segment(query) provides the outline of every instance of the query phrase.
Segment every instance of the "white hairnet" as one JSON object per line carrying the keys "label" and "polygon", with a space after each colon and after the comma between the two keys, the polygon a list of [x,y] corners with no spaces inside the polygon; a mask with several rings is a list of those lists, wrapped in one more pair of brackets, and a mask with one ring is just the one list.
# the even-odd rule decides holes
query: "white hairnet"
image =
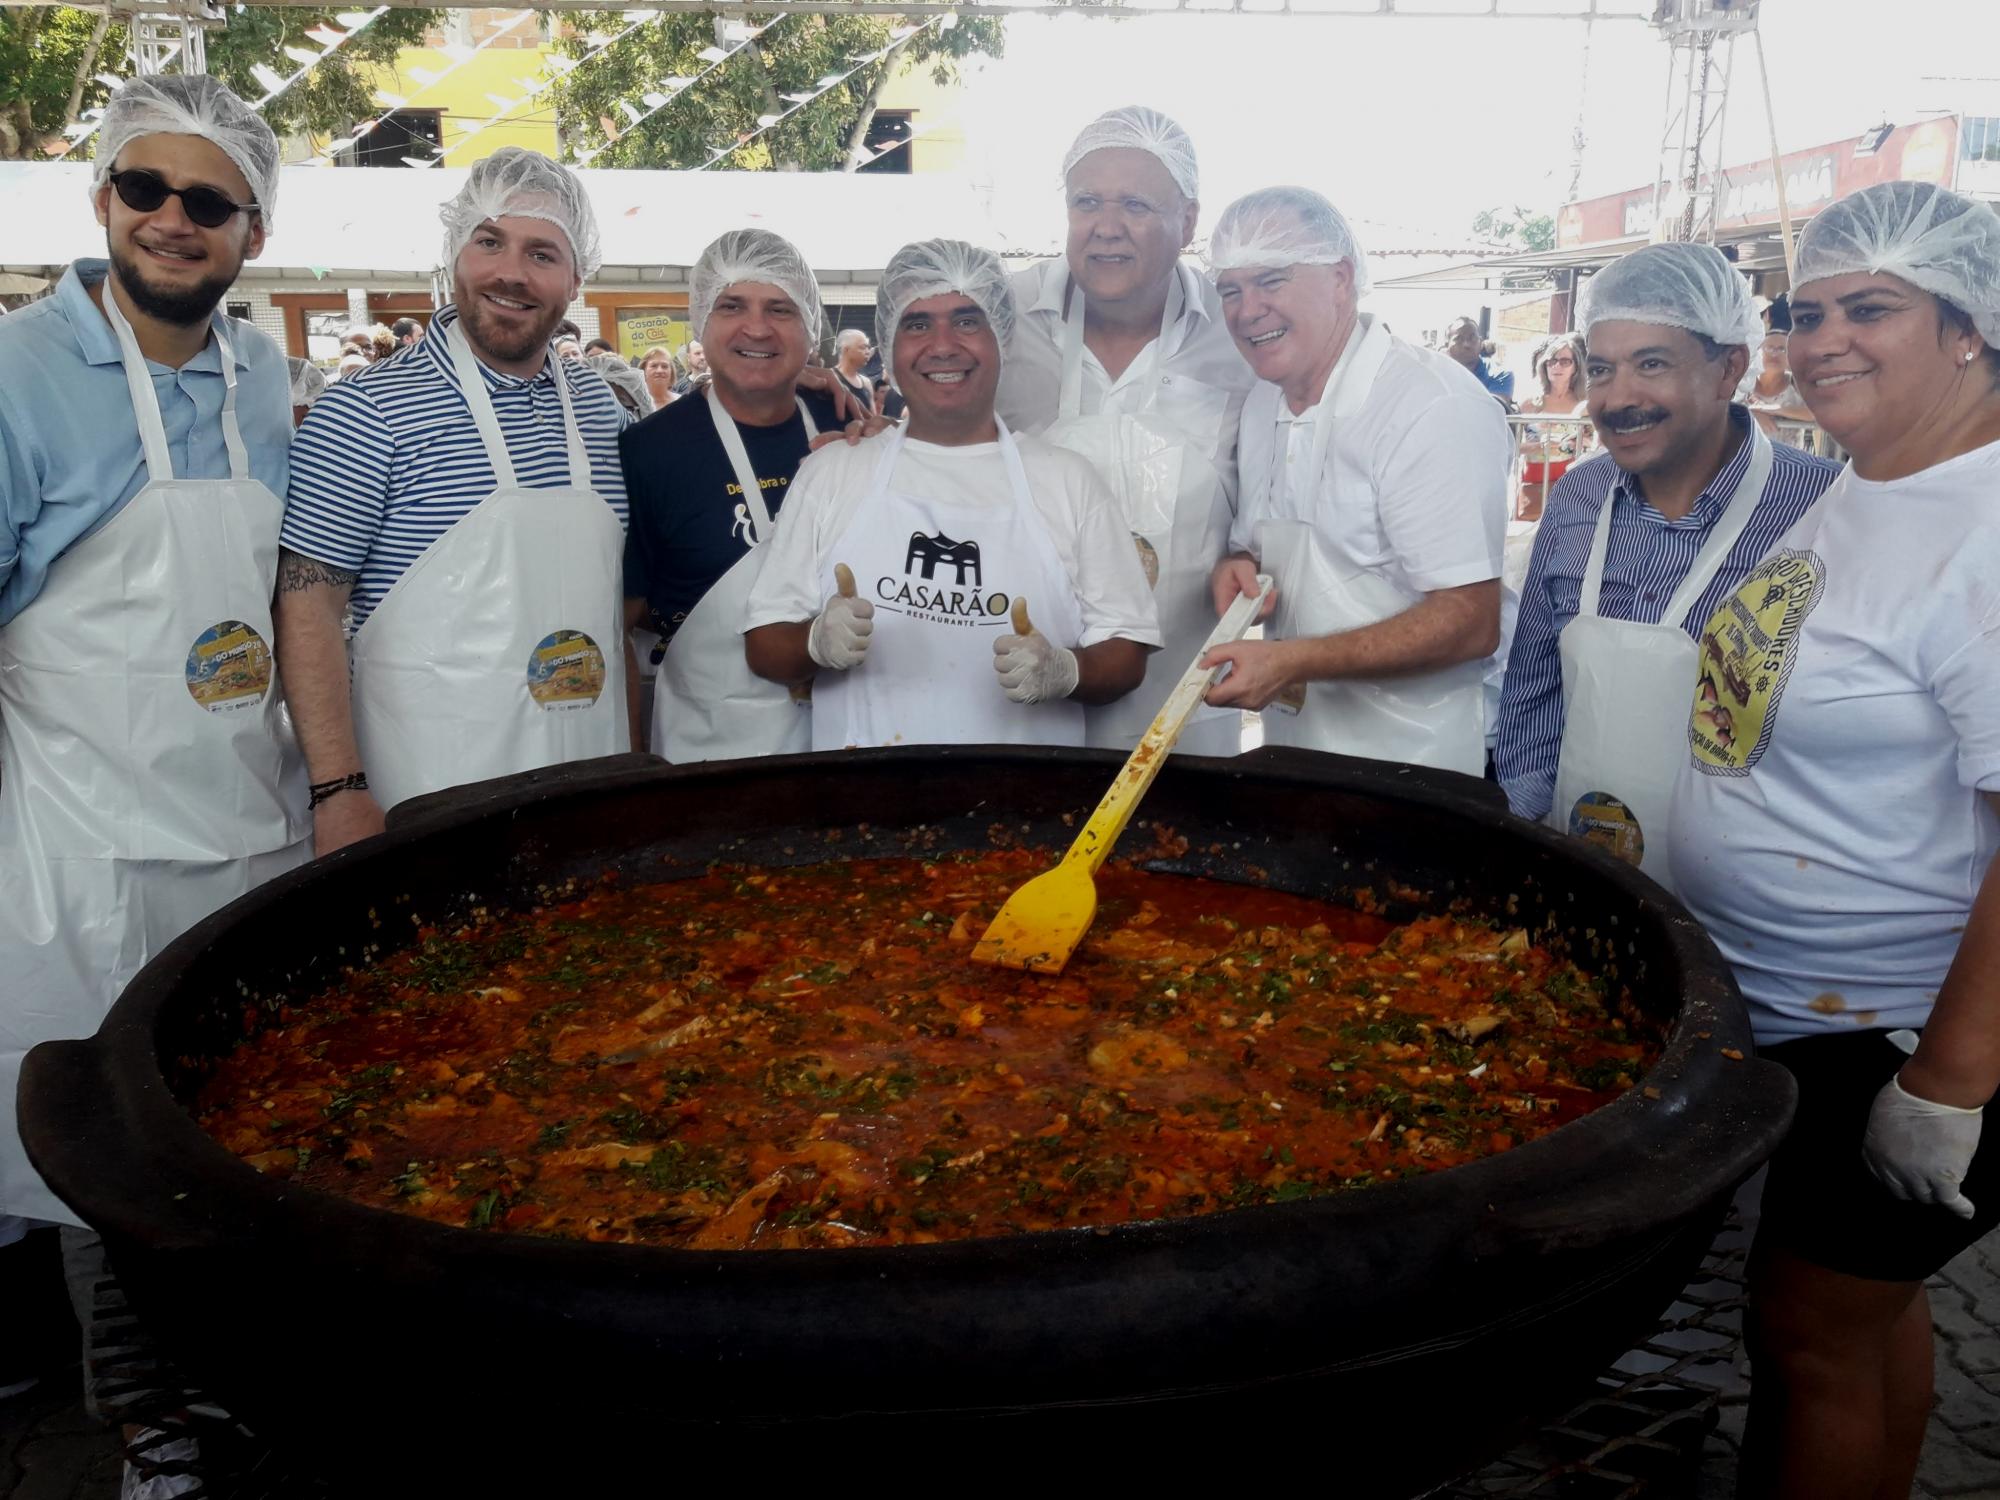
{"label": "white hairnet", "polygon": [[1343,215],[1323,195],[1300,186],[1277,186],[1249,193],[1228,206],[1211,232],[1205,258],[1212,272],[1249,267],[1284,267],[1303,264],[1352,264],[1356,296],[1366,292],[1370,283],[1364,254]]}
{"label": "white hairnet", "polygon": [[1016,303],[1006,271],[995,253],[958,240],[936,239],[908,244],[897,251],[882,273],[876,296],[876,335],[884,370],[893,377],[893,341],[901,316],[912,303],[957,291],[970,298],[986,314],[1004,357],[1016,322]]}
{"label": "white hairnet", "polygon": [[1101,149],[1134,149],[1148,152],[1161,162],[1184,197],[1192,201],[1198,198],[1198,167],[1193,143],[1184,130],[1168,116],[1149,107],[1133,105],[1106,111],[1082,130],[1064,158],[1061,170],[1065,178],[1086,155]]}
{"label": "white hairnet", "polygon": [[1578,301],[1577,324],[1587,343],[1592,327],[1599,322],[1624,321],[1678,328],[1726,346],[1744,345],[1755,357],[1765,333],[1748,279],[1715,247],[1706,243],[1664,242],[1643,247],[1615,260],[1585,283]]}
{"label": "white hairnet", "polygon": [[222,150],[241,171],[261,212],[267,233],[272,227],[281,150],[271,127],[247,103],[211,75],[183,75],[151,75],[129,79],[110,97],[100,124],[92,188],[93,198],[115,167],[119,153],[131,140],[154,134],[190,135],[206,139]]}
{"label": "white hairnet", "polygon": [[753,228],[726,232],[706,246],[690,274],[690,326],[696,343],[701,340],[715,303],[729,286],[749,282],[776,286],[796,304],[804,318],[810,347],[818,347],[823,333],[823,310],[816,278],[805,258],[789,241],[767,230]]}
{"label": "white hairnet", "polygon": [[1822,279],[1859,272],[1884,273],[1898,277],[1965,312],[1989,347],[2000,348],[2000,216],[1990,206],[1929,184],[1896,180],[1861,189],[1824,210],[1807,225],[1798,246],[1794,288]]}
{"label": "white hairnet", "polygon": [[604,350],[585,356],[585,362],[615,390],[625,392],[641,415],[654,411],[654,404],[642,372],[631,365],[621,357]]}
{"label": "white hairnet", "polygon": [[506,217],[540,218],[561,229],[571,248],[578,277],[588,280],[602,264],[602,252],[594,212],[580,177],[539,152],[508,145],[475,164],[459,193],[439,209],[445,229],[444,264],[451,268],[481,222]]}

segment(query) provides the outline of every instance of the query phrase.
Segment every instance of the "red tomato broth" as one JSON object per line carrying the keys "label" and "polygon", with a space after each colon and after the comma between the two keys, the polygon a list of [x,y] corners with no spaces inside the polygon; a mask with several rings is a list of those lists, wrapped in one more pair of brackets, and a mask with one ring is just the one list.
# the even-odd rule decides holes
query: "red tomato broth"
{"label": "red tomato broth", "polygon": [[246,1015],[249,1040],[217,1064],[196,1101],[203,1127],[259,1169],[379,1207],[473,1228],[696,1248],[796,1248],[905,1243],[1174,1217],[1331,1192],[1455,1166],[1544,1134],[1630,1088],[1658,1051],[1661,1029],[1621,1002],[1608,1008],[1587,976],[1522,933],[1448,915],[1402,923],[1269,889],[1108,867],[1093,930],[1061,976],[1022,975],[972,964],[969,946],[1010,891],[1047,861],[1038,851],[1002,850],[971,856],[856,861],[777,869],[724,868],[669,884],[621,886],[421,939],[317,996]]}

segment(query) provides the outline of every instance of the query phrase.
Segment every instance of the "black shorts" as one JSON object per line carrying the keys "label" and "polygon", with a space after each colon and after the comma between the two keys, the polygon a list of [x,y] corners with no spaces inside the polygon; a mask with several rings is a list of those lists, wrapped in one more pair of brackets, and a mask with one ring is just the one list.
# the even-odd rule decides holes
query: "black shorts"
{"label": "black shorts", "polygon": [[1830,1270],[1879,1281],[1916,1282],[1929,1277],[2000,1222],[2000,1145],[1986,1132],[1962,1188],[1976,1208],[1969,1220],[1939,1206],[1913,1203],[1892,1196],[1867,1169],[1861,1149],[1875,1095],[1908,1059],[1880,1030],[1836,1032],[1791,1040],[1758,1049],[1792,1073],[1799,1087],[1798,1111],[1790,1131],[1772,1160],[1760,1211],[1758,1239]]}

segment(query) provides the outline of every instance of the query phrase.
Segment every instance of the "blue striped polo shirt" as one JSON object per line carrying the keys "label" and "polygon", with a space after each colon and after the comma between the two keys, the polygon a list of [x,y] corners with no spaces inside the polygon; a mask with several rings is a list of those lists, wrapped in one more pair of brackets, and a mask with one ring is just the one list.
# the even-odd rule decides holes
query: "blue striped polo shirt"
{"label": "blue striped polo shirt", "polygon": [[[491,493],[498,483],[460,389],[444,334],[458,314],[449,305],[438,313],[424,339],[335,383],[310,410],[294,438],[281,541],[283,548],[359,575],[351,600],[352,625],[356,630],[422,553]],[[629,418],[606,383],[584,364],[562,361],[551,352],[539,373],[525,379],[480,368],[519,483],[526,488],[557,488],[569,483],[567,449],[556,379],[566,379],[589,461],[593,488],[625,521],[628,502],[616,439]]]}
{"label": "blue striped polo shirt", "polygon": [[[1544,818],[1552,803],[1565,714],[1557,637],[1579,609],[1585,572],[1600,511],[1608,496],[1614,506],[1599,602],[1603,618],[1654,623],[1684,579],[1751,462],[1752,444],[1744,440],[1685,516],[1671,521],[1645,499],[1641,481],[1602,453],[1568,470],[1549,495],[1521,595],[1518,623],[1505,673],[1496,727],[1495,770],[1514,813],[1533,820]],[[1680,624],[1695,639],[1717,607],[1840,473],[1840,465],[1774,442],[1772,469],[1751,518],[1708,587]],[[1731,407],[1731,422],[1746,439],[1752,423],[1745,407]]]}

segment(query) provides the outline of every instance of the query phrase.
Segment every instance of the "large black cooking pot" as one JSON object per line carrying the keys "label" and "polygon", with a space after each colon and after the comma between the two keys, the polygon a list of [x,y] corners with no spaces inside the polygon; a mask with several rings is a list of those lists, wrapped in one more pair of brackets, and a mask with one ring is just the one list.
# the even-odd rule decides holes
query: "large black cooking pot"
{"label": "large black cooking pot", "polygon": [[[1448,774],[1290,751],[1169,765],[1144,810],[1189,838],[1189,853],[1153,866],[1334,898],[1370,887],[1403,912],[1458,903],[1561,942],[1673,1026],[1664,1056],[1639,1090],[1529,1146],[1449,1172],[1321,1198],[1184,1220],[900,1248],[716,1253],[571,1243],[442,1227],[260,1177],[206,1137],[184,1110],[211,1060],[241,1036],[246,999],[317,988],[373,946],[394,948],[421,918],[533,902],[573,879],[685,876],[713,858],[780,865],[901,849],[987,847],[995,823],[1055,851],[1106,784],[1117,757],[1085,751],[933,747],[673,769],[631,758],[535,773],[456,794],[408,825],[267,885],[193,929],[139,974],[93,1039],[39,1046],[27,1060],[19,1104],[29,1153],[56,1191],[99,1231],[154,1336],[196,1379],[261,1431],[352,1469],[366,1491],[593,1493],[614,1472],[672,1476],[686,1457],[731,1455],[746,1479],[948,1475],[1057,1445],[1126,1467],[1311,1457],[1343,1496],[1410,1494],[1466,1468],[1551,1411],[1646,1328],[1690,1276],[1731,1192],[1776,1146],[1793,1105],[1789,1075],[1754,1058],[1742,1003],[1715,948],[1663,891],[1612,857],[1505,815],[1480,783]],[[942,1444],[951,1469],[902,1467]],[[810,1467],[771,1468],[789,1450]]]}

